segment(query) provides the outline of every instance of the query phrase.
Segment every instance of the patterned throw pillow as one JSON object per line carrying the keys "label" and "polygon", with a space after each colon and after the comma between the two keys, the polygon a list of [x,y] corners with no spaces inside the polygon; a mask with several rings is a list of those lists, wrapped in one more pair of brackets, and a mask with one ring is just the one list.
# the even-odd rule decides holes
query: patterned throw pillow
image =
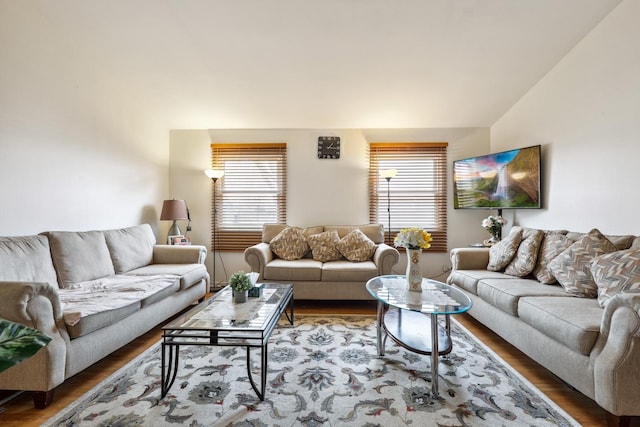
{"label": "patterned throw pillow", "polygon": [[326,262],[341,259],[342,257],[336,246],[340,239],[336,230],[332,230],[309,236],[307,239],[312,252],[313,259],[317,261]]}
{"label": "patterned throw pillow", "polygon": [[593,298],[597,298],[597,286],[590,271],[591,261],[597,256],[616,251],[617,249],[599,230],[593,229],[586,235],[581,238],[564,251],[548,264],[548,268],[562,286],[566,292],[574,296],[580,297]]}
{"label": "patterned throw pillow", "polygon": [[519,246],[515,257],[504,270],[506,274],[519,277],[524,277],[530,274],[536,265],[539,250],[545,231],[525,228],[522,236],[522,240]]}
{"label": "patterned throw pillow", "polygon": [[377,245],[362,232],[358,228],[349,233],[338,242],[337,248],[341,254],[351,262],[362,262],[371,259],[376,249]]}
{"label": "patterned throw pillow", "polygon": [[640,291],[640,249],[629,249],[615,252],[599,256],[593,259],[591,263],[591,272],[598,288],[598,302],[601,307],[605,306],[611,298],[617,294],[632,290]]}
{"label": "patterned throw pillow", "polygon": [[556,232],[554,231],[546,233],[541,245],[540,252],[538,256],[537,264],[533,270],[533,274],[540,283],[547,284],[554,284],[557,282],[555,278],[548,268],[548,264],[567,248],[573,244],[573,242],[561,232]]}
{"label": "patterned throw pillow", "polygon": [[491,247],[489,254],[489,262],[487,268],[490,271],[502,271],[511,261],[515,256],[522,239],[523,229],[515,225],[507,237]]}
{"label": "patterned throw pillow", "polygon": [[300,227],[295,227],[291,226],[284,229],[273,238],[270,243],[270,249],[280,258],[284,260],[296,260],[302,258],[309,250],[307,239],[304,234],[304,229]]}

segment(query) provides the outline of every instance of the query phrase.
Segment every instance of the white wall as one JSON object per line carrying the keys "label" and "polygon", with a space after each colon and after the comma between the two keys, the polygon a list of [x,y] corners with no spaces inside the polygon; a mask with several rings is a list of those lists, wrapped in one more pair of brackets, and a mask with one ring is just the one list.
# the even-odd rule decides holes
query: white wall
{"label": "white wall", "polygon": [[0,235],[32,234],[47,230],[78,230],[112,228],[150,222],[157,227],[158,212],[168,188],[168,158],[169,140],[168,129],[152,121],[137,106],[128,89],[117,77],[105,73],[96,61],[98,55],[80,51],[75,41],[65,37],[63,29],[57,28],[42,15],[36,6],[20,5],[16,2],[3,2],[3,11],[0,15],[0,180]]}
{"label": "white wall", "polygon": [[[456,159],[487,153],[489,149],[489,132],[487,128],[466,128],[462,129],[324,129],[216,130],[175,130],[171,132],[170,197],[187,200],[192,218],[191,242],[210,246],[211,181],[202,172],[211,166],[210,143],[215,142],[287,142],[287,190],[288,196],[287,215],[289,224],[305,226],[321,224],[368,224],[368,144],[372,142],[448,142],[449,165]],[[464,246],[484,239],[488,236],[480,226],[481,219],[487,215],[486,211],[453,210],[451,198],[448,204],[449,247]],[[216,264],[216,282],[224,282],[230,274],[240,269],[249,270],[241,253],[222,253]],[[341,136],[341,158],[337,160],[322,160],[317,158],[317,136]],[[449,265],[448,255],[424,251],[423,275],[430,276],[441,274],[443,265]],[[396,273],[404,273],[406,261],[404,254],[395,269]],[[208,267],[212,274],[212,258],[209,254]],[[447,194],[451,195],[450,181]]]}
{"label": "white wall", "polygon": [[637,186],[639,181],[640,131],[640,0],[625,0],[584,39],[525,96],[491,127],[491,150],[495,151],[537,144],[543,144],[543,211],[516,211],[516,221],[522,225],[541,228],[564,228],[576,231],[587,231],[595,227],[608,234],[640,234],[640,223],[637,218],[640,207]]}

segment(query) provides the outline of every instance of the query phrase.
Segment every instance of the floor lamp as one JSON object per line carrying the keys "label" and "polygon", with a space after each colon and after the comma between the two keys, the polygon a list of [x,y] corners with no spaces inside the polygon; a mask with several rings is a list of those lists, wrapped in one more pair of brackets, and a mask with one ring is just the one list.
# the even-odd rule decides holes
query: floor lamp
{"label": "floor lamp", "polygon": [[213,276],[212,279],[211,290],[216,290],[216,257],[217,235],[217,226],[216,222],[217,220],[216,197],[216,184],[218,179],[225,175],[223,170],[208,169],[204,171],[204,174],[212,180],[213,188],[213,228],[212,257]]}
{"label": "floor lamp", "polygon": [[397,175],[397,169],[386,169],[380,171],[380,177],[386,179],[387,183],[387,203],[388,223],[388,227],[389,245],[391,246],[393,242],[391,238],[391,222],[390,199],[390,180]]}

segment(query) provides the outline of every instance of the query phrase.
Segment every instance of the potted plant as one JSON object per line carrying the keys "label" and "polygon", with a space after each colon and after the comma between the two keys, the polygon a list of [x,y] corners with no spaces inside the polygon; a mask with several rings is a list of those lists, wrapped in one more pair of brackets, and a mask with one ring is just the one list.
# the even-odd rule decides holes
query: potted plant
{"label": "potted plant", "polygon": [[0,372],[18,363],[31,357],[41,348],[47,345],[51,340],[51,338],[39,331],[28,327],[27,326],[4,319],[0,319]]}
{"label": "potted plant", "polygon": [[248,290],[252,288],[253,284],[250,278],[244,271],[241,270],[233,274],[232,274],[229,280],[229,284],[233,292],[234,298],[237,303],[246,302],[247,298]]}

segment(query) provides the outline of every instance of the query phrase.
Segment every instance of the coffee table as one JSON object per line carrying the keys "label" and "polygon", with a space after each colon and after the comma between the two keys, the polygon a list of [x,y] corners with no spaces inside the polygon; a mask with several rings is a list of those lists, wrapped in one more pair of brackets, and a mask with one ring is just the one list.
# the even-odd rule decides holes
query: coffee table
{"label": "coffee table", "polygon": [[[377,348],[379,357],[384,356],[387,335],[401,346],[419,354],[431,355],[432,381],[432,394],[434,398],[438,397],[438,368],[439,356],[447,354],[452,351],[452,342],[450,334],[450,315],[466,312],[471,308],[472,302],[464,293],[453,287],[437,281],[422,278],[422,292],[407,291],[405,275],[387,275],[373,278],[366,283],[367,290],[378,301],[377,314]],[[444,316],[445,324],[444,328],[438,321],[438,315]]]}
{"label": "coffee table", "polygon": [[[267,370],[268,341],[283,312],[293,326],[294,320],[293,284],[264,284],[262,297],[249,298],[246,303],[234,303],[231,288],[227,286],[180,317],[162,328],[163,332],[161,364],[162,364],[161,399],[165,396],[173,384],[177,375],[180,345],[229,346],[246,346],[246,360],[248,377],[252,387],[260,400],[264,400]],[[254,381],[251,371],[251,361],[250,352],[252,348],[261,348],[261,384],[259,390]]]}

